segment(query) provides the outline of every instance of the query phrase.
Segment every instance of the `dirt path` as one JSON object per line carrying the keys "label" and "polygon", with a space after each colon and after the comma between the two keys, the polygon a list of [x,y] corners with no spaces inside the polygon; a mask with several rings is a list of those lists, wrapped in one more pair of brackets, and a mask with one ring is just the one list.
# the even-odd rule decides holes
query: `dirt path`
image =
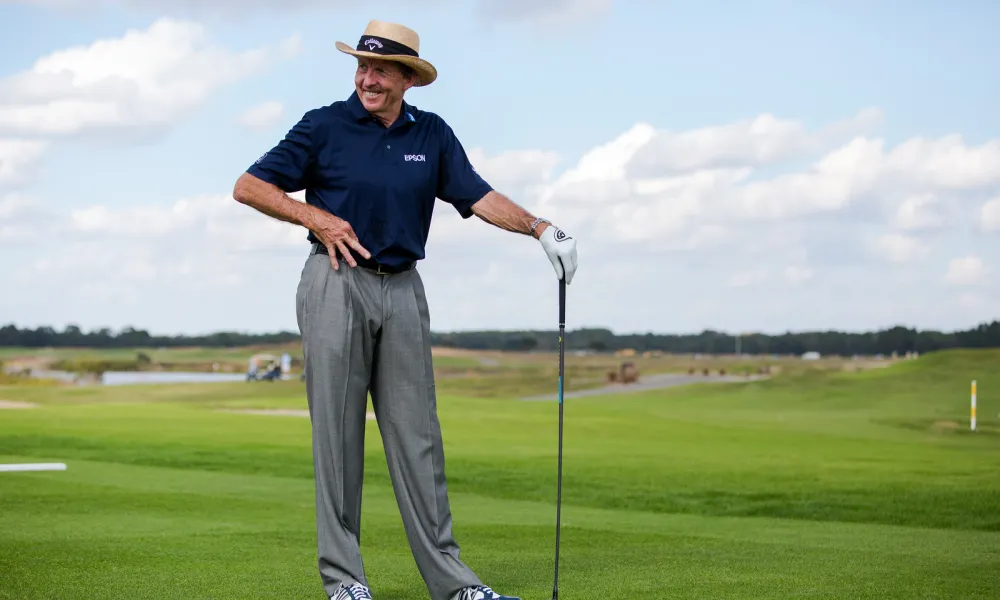
{"label": "dirt path", "polygon": [[[622,384],[614,384],[594,389],[565,392],[564,398],[584,397],[655,390],[701,383],[729,383],[751,381],[762,379],[762,376],[734,376],[671,374],[654,374],[642,376],[638,382],[626,385]],[[521,399],[528,401],[546,401],[558,399],[558,394],[547,394],[547,395],[527,397]]]}
{"label": "dirt path", "polygon": [[0,399],[0,409],[25,409],[34,408],[38,406],[34,403],[14,401],[4,400]]}

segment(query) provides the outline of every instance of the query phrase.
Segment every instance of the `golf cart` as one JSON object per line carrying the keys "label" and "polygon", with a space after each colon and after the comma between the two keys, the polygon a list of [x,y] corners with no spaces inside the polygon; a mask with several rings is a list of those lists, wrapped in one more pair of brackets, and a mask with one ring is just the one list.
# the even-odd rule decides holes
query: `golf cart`
{"label": "golf cart", "polygon": [[281,379],[284,371],[282,358],[271,354],[256,354],[249,359],[247,377],[247,381],[273,381]]}

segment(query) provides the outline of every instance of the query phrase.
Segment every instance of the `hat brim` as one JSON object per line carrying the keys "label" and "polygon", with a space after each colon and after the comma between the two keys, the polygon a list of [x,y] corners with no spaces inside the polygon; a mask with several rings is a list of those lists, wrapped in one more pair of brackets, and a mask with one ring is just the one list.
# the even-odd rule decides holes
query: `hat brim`
{"label": "hat brim", "polygon": [[384,55],[371,52],[359,51],[352,47],[342,42],[337,41],[335,45],[338,50],[347,54],[358,57],[362,57],[399,62],[407,65],[415,70],[417,74],[417,81],[414,85],[418,87],[428,85],[437,79],[437,69],[430,63],[422,58],[406,55]]}

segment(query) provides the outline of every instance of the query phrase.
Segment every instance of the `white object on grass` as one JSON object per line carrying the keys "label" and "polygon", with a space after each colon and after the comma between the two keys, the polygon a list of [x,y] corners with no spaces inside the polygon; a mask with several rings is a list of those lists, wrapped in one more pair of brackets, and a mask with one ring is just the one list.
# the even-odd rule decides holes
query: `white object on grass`
{"label": "white object on grass", "polygon": [[66,470],[66,464],[62,463],[32,463],[28,464],[0,464],[0,472],[48,471],[60,470]]}

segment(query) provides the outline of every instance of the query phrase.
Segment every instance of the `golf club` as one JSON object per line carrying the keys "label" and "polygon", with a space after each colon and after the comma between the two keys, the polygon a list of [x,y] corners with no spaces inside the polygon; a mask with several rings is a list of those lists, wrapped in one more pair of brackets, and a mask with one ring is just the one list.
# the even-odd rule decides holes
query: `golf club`
{"label": "golf club", "polygon": [[558,578],[561,514],[562,463],[563,459],[563,397],[564,393],[565,319],[566,289],[566,282],[564,277],[559,279],[559,331],[558,335],[559,355],[558,402],[559,415],[557,489],[557,511],[554,584],[552,600],[558,600]]}

